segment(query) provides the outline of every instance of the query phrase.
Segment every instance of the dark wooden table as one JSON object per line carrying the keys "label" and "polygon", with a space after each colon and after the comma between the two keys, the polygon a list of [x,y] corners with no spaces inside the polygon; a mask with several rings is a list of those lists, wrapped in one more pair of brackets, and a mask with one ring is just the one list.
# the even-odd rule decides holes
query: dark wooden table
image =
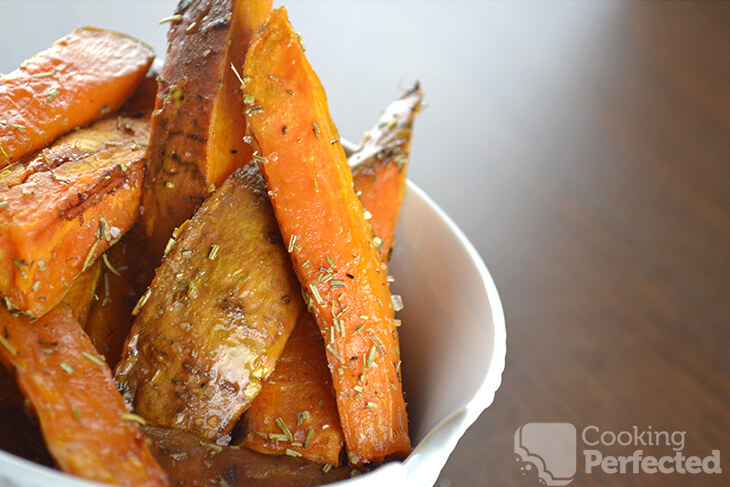
{"label": "dark wooden table", "polygon": [[[439,194],[439,184],[426,187],[469,234],[492,272],[503,299],[508,331],[507,366],[495,401],[460,442],[438,482],[438,486],[538,485],[534,469],[522,476],[513,453],[514,431],[527,422],[570,422],[580,431],[591,424],[617,433],[638,426],[640,430],[686,431],[685,455],[708,456],[714,448],[721,450],[724,475],[633,475],[585,474],[579,437],[578,473],[572,485],[730,485],[730,196],[730,5],[726,3],[694,4],[641,2],[632,4],[560,5],[500,28],[488,38],[480,62],[491,64],[494,50],[510,49],[515,29],[535,45],[517,48],[513,58],[488,68],[477,100],[470,107],[452,103],[455,112],[480,111],[479,129],[457,139],[445,137],[449,144],[478,145],[441,163],[455,175],[446,179],[460,195],[448,200]],[[644,446],[644,455],[674,455],[672,448]],[[571,26],[555,11],[583,11]],[[630,455],[636,447],[602,448],[605,454]],[[461,174],[465,164],[471,174]]]}
{"label": "dark wooden table", "polygon": [[[397,85],[421,79],[429,106],[417,123],[410,175],[449,213],[475,244],[494,277],[505,307],[508,333],[507,366],[494,402],[460,442],[437,482],[437,486],[538,486],[535,470],[521,472],[513,451],[515,429],[529,422],[563,422],[617,433],[634,428],[686,433],[683,453],[705,457],[720,449],[724,475],[585,473],[580,436],[575,485],[730,485],[730,131],[730,3],[628,2],[296,2],[288,2],[292,20],[304,36],[308,54],[328,91],[334,116],[344,136],[356,140],[398,92]],[[133,33],[164,52],[164,30],[156,20],[170,14],[174,0],[110,2],[0,2],[0,28],[4,46],[0,56],[0,71],[10,70],[20,61],[80,24],[95,24]],[[670,446],[643,446],[644,455],[674,455]],[[605,455],[630,455],[636,447],[600,447]]]}

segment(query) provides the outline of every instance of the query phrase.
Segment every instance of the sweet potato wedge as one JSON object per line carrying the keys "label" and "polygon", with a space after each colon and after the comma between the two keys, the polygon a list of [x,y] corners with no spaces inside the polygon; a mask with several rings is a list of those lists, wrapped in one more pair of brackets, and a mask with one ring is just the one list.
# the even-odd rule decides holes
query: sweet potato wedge
{"label": "sweet potato wedge", "polygon": [[290,255],[310,309],[317,320],[324,338],[350,463],[355,465],[406,455],[411,451],[401,382],[398,338],[386,269],[373,242],[372,230],[365,219],[363,207],[354,191],[351,173],[335,127],[328,112],[326,97],[319,80],[304,55],[298,36],[289,23],[284,8],[275,9],[251,42],[244,67],[247,125],[260,152],[255,156],[267,181],[275,213],[284,240],[289,243]]}
{"label": "sweet potato wedge", "polygon": [[197,435],[177,430],[146,426],[141,429],[152,442],[152,450],[161,465],[169,473],[171,484],[189,487],[225,486],[234,487],[311,487],[331,483],[361,473],[361,471],[346,467],[325,469],[320,465],[306,461],[300,458],[262,455],[239,447],[228,447],[206,442]]}
{"label": "sweet potato wedge", "polygon": [[116,370],[116,382],[136,411],[154,424],[187,430],[213,440],[230,432],[238,418],[260,390],[262,382],[271,372],[303,307],[299,287],[277,227],[266,193],[266,186],[254,162],[238,170],[208,198],[192,218],[181,226],[170,241],[167,253],[150,286],[138,305],[139,313],[125,347],[124,356]]}
{"label": "sweet potato wedge", "polygon": [[143,200],[144,212],[142,219],[151,261],[157,265],[172,231],[192,215],[213,187],[217,187],[235,170],[251,160],[252,150],[243,139],[245,131],[241,85],[233,69],[240,71],[250,37],[265,19],[271,7],[271,0],[201,0],[196,2],[179,2],[168,34],[169,48],[161,73],[148,157]]}
{"label": "sweet potato wedge", "polygon": [[379,248],[382,260],[388,262],[394,239],[399,214],[406,188],[406,172],[410,149],[413,121],[421,106],[423,96],[418,83],[399,99],[390,104],[377,123],[366,135],[359,150],[348,157],[348,162],[351,166],[356,191],[365,208],[371,215],[370,221],[375,237],[375,244]]}
{"label": "sweet potato wedge", "polygon": [[260,453],[284,455],[288,452],[296,452],[305,459],[338,467],[344,442],[322,337],[316,322],[310,313],[305,310],[301,315],[271,375],[254,401],[244,415],[241,424],[244,436],[241,445]]}
{"label": "sweet potato wedge", "polygon": [[51,455],[63,471],[89,479],[110,483],[134,486],[166,486],[166,476],[150,452],[136,422],[125,407],[122,397],[115,388],[109,369],[99,356],[90,341],[72,315],[69,307],[62,303],[34,322],[23,316],[13,316],[6,310],[0,308],[0,324],[2,331],[0,342],[0,362],[15,375],[18,385],[36,413],[45,442]]}
{"label": "sweet potato wedge", "polygon": [[132,93],[144,77],[153,59],[152,49],[144,43],[123,34],[84,26],[59,40],[48,49],[25,61],[20,68],[7,75],[0,75],[0,169],[18,160],[26,154],[43,147],[68,130],[91,122],[117,110]]}
{"label": "sweet potato wedge", "polygon": [[149,133],[149,121],[123,117],[102,120],[86,128],[70,133],[29,159],[17,162],[0,173],[0,290],[0,294],[9,308],[38,317],[60,302],[74,279],[131,226],[138,216],[143,172],[144,149]]}
{"label": "sweet potato wedge", "polygon": [[[258,452],[269,454],[284,454],[287,449],[297,451],[305,458],[316,462],[338,466],[343,440],[322,339],[318,328],[309,313],[302,313],[274,371],[242,418],[243,446]],[[414,118],[423,97],[417,84],[397,100],[390,104],[376,125],[366,136],[360,149],[349,156],[356,192],[371,215],[370,222],[376,235],[381,237],[379,248],[384,262],[389,257],[406,184],[406,168]],[[292,438],[290,442],[281,425],[285,425]]]}

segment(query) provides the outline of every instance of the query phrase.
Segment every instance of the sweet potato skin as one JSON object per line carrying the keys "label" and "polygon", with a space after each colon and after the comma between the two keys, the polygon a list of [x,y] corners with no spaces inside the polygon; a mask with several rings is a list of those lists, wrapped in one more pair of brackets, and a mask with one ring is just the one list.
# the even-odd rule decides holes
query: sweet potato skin
{"label": "sweet potato skin", "polygon": [[238,418],[260,390],[262,382],[272,371],[302,308],[300,292],[267,197],[265,184],[255,164],[250,164],[234,173],[179,230],[141,303],[140,311],[125,347],[124,358],[115,371],[117,383],[136,411],[154,424],[182,429],[213,439],[230,432]]}
{"label": "sweet potato skin", "polygon": [[0,174],[0,293],[9,307],[37,318],[61,301],[74,279],[131,226],[138,217],[144,157],[143,147],[149,135],[149,122],[141,119],[113,118],[100,121],[61,138],[54,145],[31,158],[17,163]]}
{"label": "sweet potato skin", "polygon": [[0,124],[0,169],[18,160],[24,155],[41,148],[68,130],[91,122],[117,110],[132,93],[144,77],[154,57],[151,47],[128,36],[114,32],[84,26],[56,42],[48,49],[25,61],[20,68],[7,75],[0,76],[0,112],[3,120]]}
{"label": "sweet potato skin", "polygon": [[0,309],[0,325],[4,334],[0,346],[0,362],[15,375],[18,385],[36,413],[48,450],[62,470],[91,480],[133,486],[166,486],[166,476],[149,451],[137,423],[124,417],[127,412],[122,397],[115,388],[109,368],[101,361],[90,341],[72,315],[69,307],[63,303],[32,323],[27,317],[11,315],[7,310]]}
{"label": "sweet potato skin", "polygon": [[274,209],[284,240],[288,242],[295,270],[324,338],[350,463],[355,465],[408,455],[410,448],[400,374],[399,346],[386,270],[372,241],[372,231],[365,219],[362,205],[354,192],[351,173],[335,127],[329,115],[326,98],[320,82],[304,56],[298,37],[289,23],[284,8],[275,9],[250,45],[245,65],[245,92],[252,105],[247,111],[247,125],[260,151],[259,162],[268,184]]}
{"label": "sweet potato skin", "polygon": [[219,186],[234,170],[250,161],[252,150],[244,141],[245,126],[241,88],[231,67],[233,60],[238,64],[243,60],[250,36],[265,19],[272,0],[202,0],[197,2],[179,2],[176,12],[183,19],[172,23],[168,35],[170,48],[161,71],[155,111],[152,118],[153,127],[147,159],[143,204],[145,210],[142,216],[148,250],[153,267],[157,265],[173,229],[192,216],[213,187]]}
{"label": "sweet potato skin", "polygon": [[388,262],[393,244],[400,210],[405,193],[407,165],[409,157],[413,123],[416,114],[420,111],[423,96],[418,83],[397,100],[390,104],[377,123],[367,134],[359,150],[347,158],[352,170],[355,189],[364,207],[372,215],[369,221],[376,237],[382,260]]}
{"label": "sweet potato skin", "polygon": [[[243,440],[240,445],[260,453],[284,455],[287,450],[299,452],[303,458],[320,463],[339,467],[344,441],[322,338],[316,322],[310,313],[305,310],[301,315],[276,365],[275,369],[242,419]],[[291,440],[283,434],[282,423],[291,434]]]}

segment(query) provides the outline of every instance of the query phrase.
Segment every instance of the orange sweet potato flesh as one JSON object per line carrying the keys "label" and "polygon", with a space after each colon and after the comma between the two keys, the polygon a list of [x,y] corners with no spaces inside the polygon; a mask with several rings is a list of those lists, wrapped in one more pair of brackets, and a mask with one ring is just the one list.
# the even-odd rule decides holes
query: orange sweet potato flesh
{"label": "orange sweet potato flesh", "polygon": [[177,430],[148,426],[142,427],[142,431],[151,440],[153,452],[159,462],[168,473],[172,485],[191,487],[313,487],[334,482],[362,472],[351,468],[343,467],[323,471],[322,466],[299,458],[264,455],[238,447],[227,447],[209,443],[197,435]]}
{"label": "orange sweet potato flesh", "polygon": [[69,307],[62,303],[32,324],[27,317],[11,314],[6,310],[0,310],[0,324],[2,331],[0,342],[0,362],[15,375],[18,385],[36,413],[47,448],[60,468],[66,472],[96,481],[133,486],[166,486],[166,476],[150,452],[136,422],[125,416],[128,412],[121,396],[115,388],[109,369],[97,355],[94,347],[72,315]]}
{"label": "orange sweet potato flesh", "polygon": [[89,123],[120,107],[143,79],[153,59],[152,49],[144,43],[123,34],[84,26],[59,40],[48,49],[25,61],[20,68],[0,78],[0,169],[33,151],[41,148],[72,128]]}
{"label": "orange sweet potato flesh", "polygon": [[373,242],[372,230],[365,219],[362,205],[354,191],[351,173],[335,127],[328,112],[326,96],[319,80],[305,57],[297,35],[289,23],[284,8],[274,10],[251,43],[244,68],[246,82],[244,90],[251,105],[247,110],[247,125],[260,151],[257,159],[268,184],[272,202],[282,235],[291,250],[290,255],[309,307],[317,320],[324,338],[350,463],[355,465],[408,455],[410,451],[406,414],[400,378],[400,353],[386,269]]}
{"label": "orange sweet potato flesh", "polygon": [[[252,450],[270,454],[284,454],[287,448],[301,453],[304,458],[324,464],[339,465],[343,441],[322,338],[310,313],[303,313],[290,337],[274,371],[242,419],[243,439],[241,444]],[[406,169],[414,119],[423,98],[417,84],[397,100],[390,104],[357,151],[349,156],[348,161],[352,168],[355,190],[364,206],[371,214],[370,223],[376,236],[382,237],[380,252],[384,262],[389,257],[397,225],[398,217],[406,187]],[[289,429],[294,441],[290,442],[284,440],[280,426],[275,423],[279,418]]]}
{"label": "orange sweet potato flesh", "polygon": [[245,129],[241,84],[232,68],[233,62],[239,72],[251,36],[265,19],[271,7],[271,0],[202,0],[195,2],[180,2],[175,13],[182,19],[173,22],[168,33],[169,49],[160,75],[149,150],[143,200],[144,211],[142,218],[149,254],[154,267],[158,264],[172,231],[192,215],[213,187],[217,187],[235,170],[251,160],[252,150],[244,141]]}
{"label": "orange sweet potato flesh", "polygon": [[388,261],[393,244],[399,215],[406,187],[406,172],[410,149],[414,117],[420,110],[423,96],[418,83],[399,99],[390,104],[377,123],[367,134],[359,150],[349,156],[348,161],[352,168],[355,189],[366,210],[371,214],[370,222],[375,236],[379,238],[377,242],[384,263]]}
{"label": "orange sweet potato flesh", "polygon": [[339,466],[343,442],[343,437],[322,338],[316,322],[310,313],[303,311],[276,365],[275,369],[242,419],[244,435],[242,445],[252,450],[267,454],[285,454],[287,450],[298,452],[303,458],[320,463]]}
{"label": "orange sweet potato flesh", "polygon": [[144,146],[149,136],[149,121],[121,117],[101,120],[86,128],[70,133],[32,157],[15,163],[0,173],[0,294],[8,307],[37,318],[61,301],[73,280],[130,227],[138,217],[144,161]]}

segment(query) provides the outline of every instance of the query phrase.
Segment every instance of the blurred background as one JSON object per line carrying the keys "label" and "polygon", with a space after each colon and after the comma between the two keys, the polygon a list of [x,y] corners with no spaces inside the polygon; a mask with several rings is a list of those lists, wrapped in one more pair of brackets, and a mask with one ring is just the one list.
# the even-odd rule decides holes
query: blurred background
{"label": "blurred background", "polygon": [[[384,107],[417,79],[426,94],[427,108],[416,122],[409,174],[460,226],[482,255],[501,293],[507,319],[508,351],[503,383],[492,405],[462,439],[438,481],[438,486],[538,485],[534,472],[521,471],[513,453],[514,430],[527,422],[570,422],[580,430],[589,424],[618,432],[633,427],[686,431],[685,455],[704,456],[721,449],[723,470],[730,470],[730,185],[730,2],[673,2],[295,1],[285,2],[295,28],[302,34],[309,58],[327,90],[332,114],[342,136],[355,141],[373,124]],[[157,21],[173,12],[175,0],[0,1],[0,72],[10,72],[22,61],[82,24],[111,28],[143,39],[164,55],[166,28]],[[580,455],[575,485],[729,485],[728,475],[584,474]],[[667,447],[646,448],[645,454],[671,454]],[[621,447],[614,454],[630,455],[634,448]]]}

